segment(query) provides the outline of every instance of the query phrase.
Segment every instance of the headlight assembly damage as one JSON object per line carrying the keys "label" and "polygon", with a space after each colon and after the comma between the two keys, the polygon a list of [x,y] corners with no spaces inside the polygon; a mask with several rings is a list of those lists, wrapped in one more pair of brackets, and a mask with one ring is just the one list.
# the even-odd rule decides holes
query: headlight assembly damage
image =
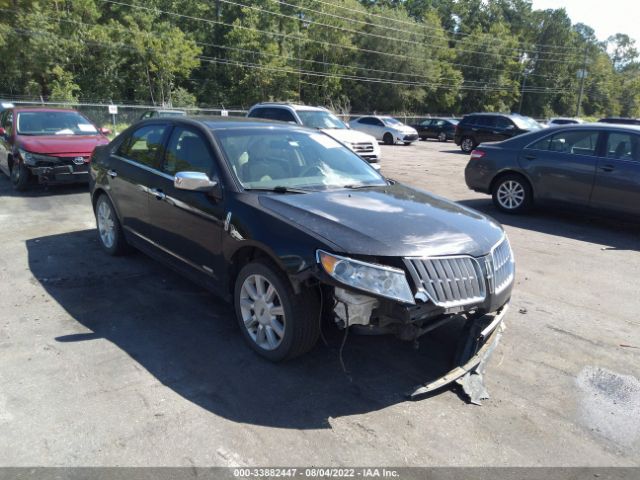
{"label": "headlight assembly damage", "polygon": [[[453,368],[441,377],[416,387],[408,396],[412,399],[454,382],[462,386],[470,401],[477,404],[489,397],[483,383],[483,375],[486,363],[500,338],[510,293],[500,294],[494,287],[496,270],[491,262],[487,263],[490,267],[465,268],[465,263],[461,257],[453,257],[449,264],[445,264],[442,257],[420,259],[420,268],[423,274],[419,279],[410,268],[408,275],[401,269],[346,257],[318,250],[317,260],[323,271],[337,283],[333,287],[333,314],[338,328],[364,333],[394,334],[402,340],[411,341],[418,348],[418,338],[455,319],[463,319],[462,333],[455,348],[456,353]],[[507,245],[504,249],[513,261],[506,237],[496,247]],[[440,303],[436,295],[437,290],[448,297],[449,301]],[[474,288],[483,294],[470,298],[468,292]],[[425,282],[429,284],[434,293],[425,296]],[[469,265],[481,265],[476,259],[469,257]],[[496,264],[496,268],[503,268],[506,261]],[[510,270],[509,284],[514,279]]]}

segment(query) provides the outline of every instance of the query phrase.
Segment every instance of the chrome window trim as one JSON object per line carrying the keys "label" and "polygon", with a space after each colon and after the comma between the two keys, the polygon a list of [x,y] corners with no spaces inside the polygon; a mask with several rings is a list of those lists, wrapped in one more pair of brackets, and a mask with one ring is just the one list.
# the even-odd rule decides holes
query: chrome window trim
{"label": "chrome window trim", "polygon": [[172,181],[174,180],[174,177],[165,173],[161,171],[148,166],[113,153],[112,156],[113,157],[129,164],[140,168],[151,173],[153,173],[163,177]]}

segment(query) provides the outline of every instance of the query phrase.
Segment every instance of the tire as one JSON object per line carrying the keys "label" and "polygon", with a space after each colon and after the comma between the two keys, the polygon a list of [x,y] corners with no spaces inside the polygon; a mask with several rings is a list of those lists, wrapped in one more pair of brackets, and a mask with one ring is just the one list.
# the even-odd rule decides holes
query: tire
{"label": "tire", "polygon": [[239,273],[235,283],[234,294],[234,303],[238,324],[245,339],[251,348],[265,359],[276,362],[293,358],[311,350],[317,342],[320,331],[320,307],[318,297],[314,291],[307,289],[302,290],[300,294],[296,294],[285,274],[270,262],[258,260],[244,266]]}
{"label": "tire", "polygon": [[461,150],[466,153],[471,153],[475,148],[477,145],[473,139],[472,137],[466,136],[462,138],[460,145]]}
{"label": "tire", "polygon": [[411,142],[404,142],[404,145],[407,146],[411,145],[413,143]]}
{"label": "tire", "polygon": [[525,212],[530,209],[533,203],[533,194],[532,189],[528,181],[522,176],[518,174],[507,174],[498,178],[495,182],[492,189],[492,198],[495,205],[500,211],[513,214]]}
{"label": "tire", "polygon": [[387,132],[383,136],[383,143],[386,145],[392,145],[395,143],[394,140],[393,135]]}
{"label": "tire", "polygon": [[100,194],[96,203],[95,211],[98,240],[103,250],[110,255],[115,256],[119,256],[128,253],[131,249],[124,236],[122,228],[112,204],[106,194]]}
{"label": "tire", "polygon": [[24,191],[29,184],[31,176],[30,172],[24,165],[21,161],[16,161],[13,165],[10,174],[10,179],[14,190],[19,191]]}
{"label": "tire", "polygon": [[437,137],[438,141],[442,142],[446,142],[447,140],[447,136],[445,132],[440,132]]}
{"label": "tire", "polygon": [[427,137],[423,136],[421,136],[420,139],[420,141],[427,141]]}

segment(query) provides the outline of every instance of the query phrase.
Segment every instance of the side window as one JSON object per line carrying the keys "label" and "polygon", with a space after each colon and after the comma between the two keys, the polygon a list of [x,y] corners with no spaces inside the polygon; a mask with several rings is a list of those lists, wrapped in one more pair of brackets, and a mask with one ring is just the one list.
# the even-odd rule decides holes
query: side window
{"label": "side window", "polygon": [[278,109],[274,109],[276,113],[274,119],[277,120],[285,122],[292,122],[296,123],[295,119],[292,113],[288,110],[284,108],[276,108]]}
{"label": "side window", "polygon": [[607,141],[606,154],[607,158],[630,160],[640,160],[640,137],[629,133],[609,133]]}
{"label": "side window", "polygon": [[117,154],[124,157],[150,167],[154,168],[158,168],[158,153],[162,148],[162,141],[168,125],[149,125],[140,128],[133,132],[128,140],[124,141],[117,150]]}
{"label": "side window", "polygon": [[482,127],[488,127],[493,128],[496,124],[496,117],[490,116],[480,116],[477,121],[476,124]]}
{"label": "side window", "polygon": [[359,120],[359,123],[366,125],[374,125],[375,123],[373,118],[369,117],[364,117]]}
{"label": "side window", "polygon": [[435,125],[435,126],[439,127],[443,127],[444,126],[446,122],[443,120],[437,120],[439,121],[434,121]]}
{"label": "side window", "polygon": [[430,126],[432,124],[433,120],[425,120],[419,125],[426,127]]}
{"label": "side window", "polygon": [[254,118],[272,118],[268,116],[268,114],[271,109],[263,108],[255,108],[249,115],[249,117]]}
{"label": "side window", "polygon": [[534,143],[529,148],[539,150],[546,150],[554,152],[575,154],[580,155],[594,156],[596,151],[598,136],[598,131],[563,131]]}
{"label": "side window", "polygon": [[169,140],[162,170],[169,175],[174,175],[179,172],[186,171],[206,173],[211,176],[213,165],[213,160],[205,139],[198,133],[182,127],[176,127],[173,131]]}
{"label": "side window", "polygon": [[514,125],[513,124],[508,118],[503,117],[499,117],[497,118],[496,119],[496,127],[500,129],[506,129]]}

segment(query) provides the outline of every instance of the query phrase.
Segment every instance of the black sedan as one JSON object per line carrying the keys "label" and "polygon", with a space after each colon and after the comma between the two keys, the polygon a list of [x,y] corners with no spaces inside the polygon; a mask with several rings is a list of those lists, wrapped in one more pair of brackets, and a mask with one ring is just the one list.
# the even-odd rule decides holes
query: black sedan
{"label": "black sedan", "polygon": [[466,182],[470,189],[493,195],[494,204],[504,212],[518,213],[528,210],[533,204],[556,203],[621,214],[633,217],[640,217],[640,127],[599,123],[592,124],[564,126],[538,131],[498,143],[480,145],[473,152],[465,170]]}
{"label": "black sedan", "polygon": [[239,327],[250,346],[259,354],[273,361],[294,357],[311,349],[319,338],[321,318],[333,318],[335,327],[342,329],[358,326],[412,341],[457,315],[466,316],[473,341],[481,342],[467,352],[445,384],[475,368],[497,340],[515,276],[510,245],[501,226],[478,212],[384,178],[364,160],[326,134],[294,125],[250,119],[183,119],[177,118],[146,120],[127,129],[107,146],[96,149],[91,165],[91,196],[97,220],[99,241],[106,252],[115,256],[135,247],[161,260],[234,303]]}
{"label": "black sedan", "polygon": [[455,130],[458,120],[451,118],[430,118],[419,123],[410,125],[418,132],[420,140],[426,140],[430,138],[445,142],[448,140],[453,140],[455,135]]}

